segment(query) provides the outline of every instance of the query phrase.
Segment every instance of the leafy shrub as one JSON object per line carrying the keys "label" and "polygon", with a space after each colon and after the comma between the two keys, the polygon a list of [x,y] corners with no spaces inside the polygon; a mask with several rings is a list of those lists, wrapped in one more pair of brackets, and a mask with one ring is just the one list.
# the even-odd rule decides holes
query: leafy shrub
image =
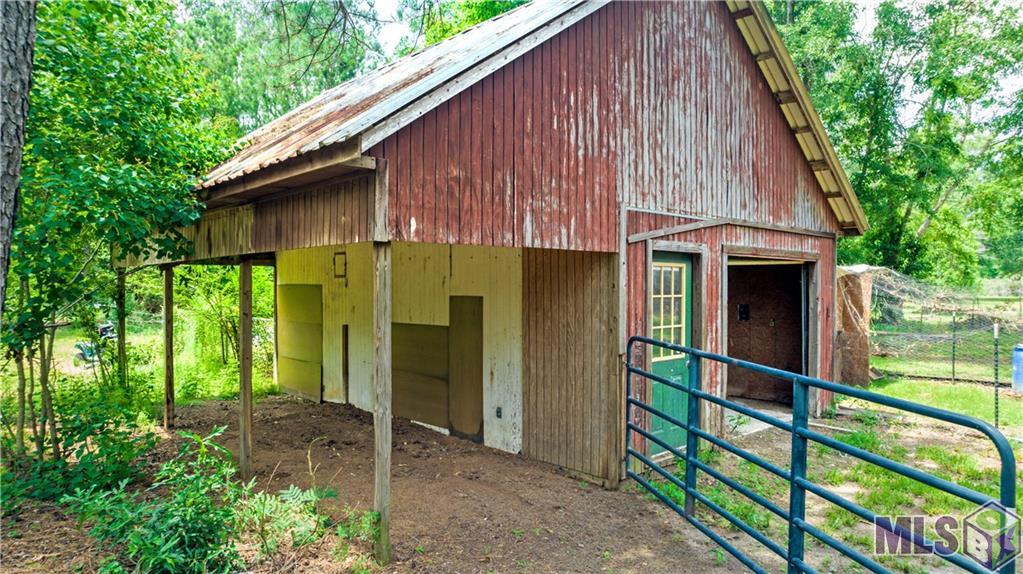
{"label": "leafy shrub", "polygon": [[371,542],[375,540],[379,534],[379,524],[380,516],[378,512],[372,511],[366,511],[360,512],[350,509],[346,511],[346,517],[338,523],[336,530],[337,536],[343,540],[355,540],[365,542]]}
{"label": "leafy shrub", "polygon": [[219,427],[209,436],[182,433],[188,440],[175,458],[163,464],[156,475],[156,482],[147,490],[150,500],[139,493],[126,492],[124,481],[114,490],[102,490],[95,487],[77,491],[61,500],[80,520],[92,523],[90,534],[117,552],[119,563],[143,572],[230,572],[241,565],[233,541],[235,534],[234,505],[243,495],[245,487],[233,478],[235,470],[226,449],[212,441],[225,430]]}
{"label": "leafy shrub", "polygon": [[92,391],[84,391],[72,381],[57,403],[56,408],[60,431],[62,458],[32,458],[14,455],[13,443],[9,441],[3,446],[5,452],[3,481],[5,493],[4,511],[14,509],[11,494],[42,500],[55,500],[78,489],[90,488],[105,489],[136,480],[141,476],[140,459],[152,449],[157,439],[128,409]]}
{"label": "leafy shrub", "polygon": [[293,485],[276,495],[262,492],[249,495],[238,505],[238,524],[240,529],[251,534],[257,539],[261,555],[268,556],[277,552],[283,542],[290,538],[292,546],[299,547],[314,542],[323,536],[329,518],[317,512],[316,504],[321,500],[335,496],[334,491],[319,489],[303,490]]}

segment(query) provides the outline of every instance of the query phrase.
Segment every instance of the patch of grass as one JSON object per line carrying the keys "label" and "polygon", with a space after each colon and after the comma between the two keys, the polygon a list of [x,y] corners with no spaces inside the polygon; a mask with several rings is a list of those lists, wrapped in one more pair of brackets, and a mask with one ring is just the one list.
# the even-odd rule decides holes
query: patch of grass
{"label": "patch of grass", "polygon": [[[896,378],[886,378],[873,382],[870,390],[889,396],[903,399],[975,417],[993,424],[994,420],[994,389],[990,386],[962,383],[939,382]],[[1000,426],[1007,435],[1023,436],[1023,399],[1003,393],[1000,397]]]}
{"label": "patch of grass", "polygon": [[712,551],[713,558],[716,566],[721,566],[725,565],[727,560],[727,556],[723,550],[719,548],[714,548]]}

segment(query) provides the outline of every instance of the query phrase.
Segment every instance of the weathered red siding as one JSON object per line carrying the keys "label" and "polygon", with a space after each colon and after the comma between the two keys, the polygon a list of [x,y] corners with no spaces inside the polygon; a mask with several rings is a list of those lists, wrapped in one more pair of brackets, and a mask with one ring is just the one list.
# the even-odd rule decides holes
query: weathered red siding
{"label": "weathered red siding", "polygon": [[390,226],[396,239],[415,241],[605,251],[617,250],[617,205],[705,217],[726,217],[837,232],[837,224],[794,137],[725,6],[718,3],[627,2],[608,5],[460,93],[373,148],[370,155],[392,159]]}
{"label": "weathered red siding", "polygon": [[[723,218],[830,233],[840,232],[838,224],[794,136],[724,4],[707,2],[616,2],[601,9],[436,107],[371,149],[369,154],[391,160],[389,228],[397,240],[608,252],[620,251],[621,232],[636,233],[698,220]],[[706,276],[702,315],[703,338],[695,343],[710,351],[722,351],[722,254],[730,246],[817,253],[818,341],[817,374],[831,376],[834,303],[835,237],[728,225],[720,225],[660,239],[698,243],[707,251],[700,264]],[[647,333],[646,242],[627,246],[625,335]],[[721,394],[721,373],[711,367],[706,383],[710,391]],[[627,230],[619,230],[619,212],[626,209]]]}
{"label": "weathered red siding", "polygon": [[[723,292],[723,255],[730,246],[735,246],[818,254],[817,265],[817,376],[827,379],[831,377],[833,344],[835,324],[835,239],[780,231],[724,225],[663,237],[659,239],[705,245],[708,258],[699,262],[705,276],[705,289],[700,302],[702,314],[702,340],[694,340],[694,345],[711,352],[725,352],[722,326]],[[647,319],[647,243],[641,242],[629,244],[627,256],[628,269],[626,329],[629,334],[650,334]],[[637,233],[687,223],[687,219],[641,212],[629,212],[628,233]],[[721,395],[721,377],[718,369],[710,369],[704,387],[711,392]],[[819,401],[822,405],[827,403],[830,395],[822,393]],[[641,351],[636,360],[645,361]]]}

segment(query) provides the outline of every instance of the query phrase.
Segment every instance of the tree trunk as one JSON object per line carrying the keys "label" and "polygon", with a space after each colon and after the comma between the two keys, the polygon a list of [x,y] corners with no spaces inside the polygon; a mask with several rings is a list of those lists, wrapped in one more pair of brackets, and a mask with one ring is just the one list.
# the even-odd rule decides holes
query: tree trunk
{"label": "tree trunk", "polygon": [[25,135],[25,126],[28,115],[32,64],[35,35],[36,0],[14,0],[0,3],[0,95],[0,178],[0,314],[2,314],[6,291],[6,281],[9,262],[11,238],[18,201],[18,192]]}
{"label": "tree trunk", "polygon": [[126,340],[126,273],[124,268],[117,268],[116,296],[117,318],[117,358],[118,382],[127,395],[130,396],[127,373]]}
{"label": "tree trunk", "polygon": [[26,378],[24,362],[24,353],[19,351],[15,357],[17,369],[18,384],[17,391],[17,404],[16,449],[19,455],[24,454],[25,450],[24,433],[26,421]]}
{"label": "tree trunk", "polygon": [[48,424],[53,456],[59,459],[61,455],[60,442],[58,437],[50,382],[52,347],[55,328],[41,337],[40,342],[41,361],[40,366],[40,384],[43,412]]}
{"label": "tree trunk", "polygon": [[29,374],[29,387],[27,400],[32,433],[36,448],[37,456],[41,461],[43,454],[43,434],[40,430],[37,420],[35,405],[35,390],[34,353],[31,345],[28,351],[27,358]]}

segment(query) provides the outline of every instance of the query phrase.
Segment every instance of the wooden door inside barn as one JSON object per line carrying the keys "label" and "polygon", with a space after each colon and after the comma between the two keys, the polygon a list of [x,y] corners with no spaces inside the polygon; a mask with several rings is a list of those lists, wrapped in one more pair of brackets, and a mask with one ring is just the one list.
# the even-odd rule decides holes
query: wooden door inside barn
{"label": "wooden door inside barn", "polygon": [[[730,258],[727,273],[727,318],[728,356],[801,374],[808,374],[808,335],[810,331],[808,311],[808,271],[810,264],[799,261],[783,261]],[[792,383],[744,369],[729,368],[727,396],[791,404],[793,399]]]}

